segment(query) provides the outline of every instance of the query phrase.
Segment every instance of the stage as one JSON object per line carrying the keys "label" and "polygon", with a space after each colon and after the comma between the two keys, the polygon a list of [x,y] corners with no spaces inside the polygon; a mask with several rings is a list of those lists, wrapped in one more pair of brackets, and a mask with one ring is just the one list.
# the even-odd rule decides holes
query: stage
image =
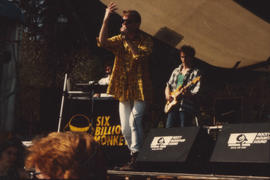
{"label": "stage", "polygon": [[153,172],[133,171],[121,171],[109,170],[107,171],[108,175],[108,179],[111,180],[118,179],[116,180],[126,179],[124,180],[137,179],[143,179],[147,180],[164,179],[162,180],[171,179],[195,179],[214,180],[230,180],[243,179],[247,180],[266,179],[270,179],[270,177],[260,176],[243,176],[214,174],[198,174],[178,173],[173,173],[157,172]]}

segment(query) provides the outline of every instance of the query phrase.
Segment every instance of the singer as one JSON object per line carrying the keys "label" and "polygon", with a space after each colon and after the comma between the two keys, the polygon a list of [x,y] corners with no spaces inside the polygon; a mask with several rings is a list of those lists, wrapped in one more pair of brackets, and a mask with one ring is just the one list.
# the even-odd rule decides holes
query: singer
{"label": "singer", "polygon": [[109,38],[108,35],[108,24],[111,14],[117,10],[117,5],[114,3],[110,3],[106,10],[99,36],[97,39],[99,47],[103,47],[112,52],[115,56],[114,65],[111,78],[108,86],[107,93],[112,95],[119,100],[119,111],[122,133],[128,145],[131,155],[130,162],[126,165],[120,168],[120,170],[131,170],[136,168],[135,160],[143,142],[143,129],[142,124],[143,118],[147,105],[151,99],[151,85],[149,75],[148,63],[149,56],[152,51],[153,42],[151,37],[142,32],[139,28],[141,23],[141,16],[137,11],[131,10],[123,11],[122,21],[122,25],[120,29],[120,34]]}

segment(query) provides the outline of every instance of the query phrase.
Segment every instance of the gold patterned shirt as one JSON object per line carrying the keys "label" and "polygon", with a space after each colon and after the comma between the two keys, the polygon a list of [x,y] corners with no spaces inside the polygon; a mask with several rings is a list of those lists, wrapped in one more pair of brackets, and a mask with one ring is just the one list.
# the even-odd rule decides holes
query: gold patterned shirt
{"label": "gold patterned shirt", "polygon": [[[138,49],[138,55],[133,55],[126,41],[122,37],[121,35],[117,35],[107,39],[106,43],[101,45],[106,49],[112,52],[115,56],[114,64],[111,77],[110,82],[108,86],[107,93],[112,95],[120,101],[134,100],[138,100],[147,101],[151,100],[151,86],[148,66],[149,60],[149,56],[152,51],[153,42],[150,36],[147,35],[142,32],[139,32],[138,37],[132,43],[136,45]],[[98,40],[98,46],[101,47],[101,46]]]}

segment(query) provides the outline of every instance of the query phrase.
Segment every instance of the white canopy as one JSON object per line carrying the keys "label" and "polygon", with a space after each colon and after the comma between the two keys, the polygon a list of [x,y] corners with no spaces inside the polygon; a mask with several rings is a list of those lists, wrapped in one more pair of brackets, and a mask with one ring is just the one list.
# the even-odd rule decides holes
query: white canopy
{"label": "white canopy", "polygon": [[[238,67],[244,67],[264,62],[270,57],[270,24],[232,0],[166,0],[115,0],[118,6],[118,13],[121,14],[122,10],[130,9],[134,9],[139,11],[142,17],[142,22],[141,29],[147,33],[167,43],[176,48],[180,48],[184,44],[192,45],[196,50],[196,57],[214,66],[226,68],[233,68],[238,61]],[[103,3],[107,5],[111,0],[102,0]]]}

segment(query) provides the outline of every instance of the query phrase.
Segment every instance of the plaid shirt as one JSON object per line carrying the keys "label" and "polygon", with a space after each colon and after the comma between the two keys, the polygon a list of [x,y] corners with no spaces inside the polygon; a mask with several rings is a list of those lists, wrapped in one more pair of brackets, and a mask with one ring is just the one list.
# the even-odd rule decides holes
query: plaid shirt
{"label": "plaid shirt", "polygon": [[[148,58],[152,51],[153,42],[149,35],[140,32],[137,39],[131,42],[138,47],[139,55],[133,55],[126,41],[119,35],[108,38],[106,44],[103,45],[104,48],[112,52],[115,56],[114,64],[110,81],[107,91],[108,94],[114,95],[114,97],[120,101],[135,100],[140,100],[144,101],[147,100],[151,100],[151,87],[149,71],[148,66]],[[101,46],[98,41],[98,46]]]}
{"label": "plaid shirt", "polygon": [[[195,95],[199,93],[200,87],[200,79],[199,81],[194,84],[193,84],[186,89],[194,96],[189,97],[182,97],[180,101],[179,102],[179,111],[185,111],[194,112],[195,110],[194,97]],[[167,81],[167,86],[170,88],[171,92],[176,90],[177,88],[178,79],[178,75],[181,74],[182,68],[183,70],[183,65],[181,64],[180,66],[174,69],[168,82]],[[184,76],[182,88],[183,87],[189,83],[195,78],[199,76],[200,76],[200,71],[197,69],[190,69]]]}

